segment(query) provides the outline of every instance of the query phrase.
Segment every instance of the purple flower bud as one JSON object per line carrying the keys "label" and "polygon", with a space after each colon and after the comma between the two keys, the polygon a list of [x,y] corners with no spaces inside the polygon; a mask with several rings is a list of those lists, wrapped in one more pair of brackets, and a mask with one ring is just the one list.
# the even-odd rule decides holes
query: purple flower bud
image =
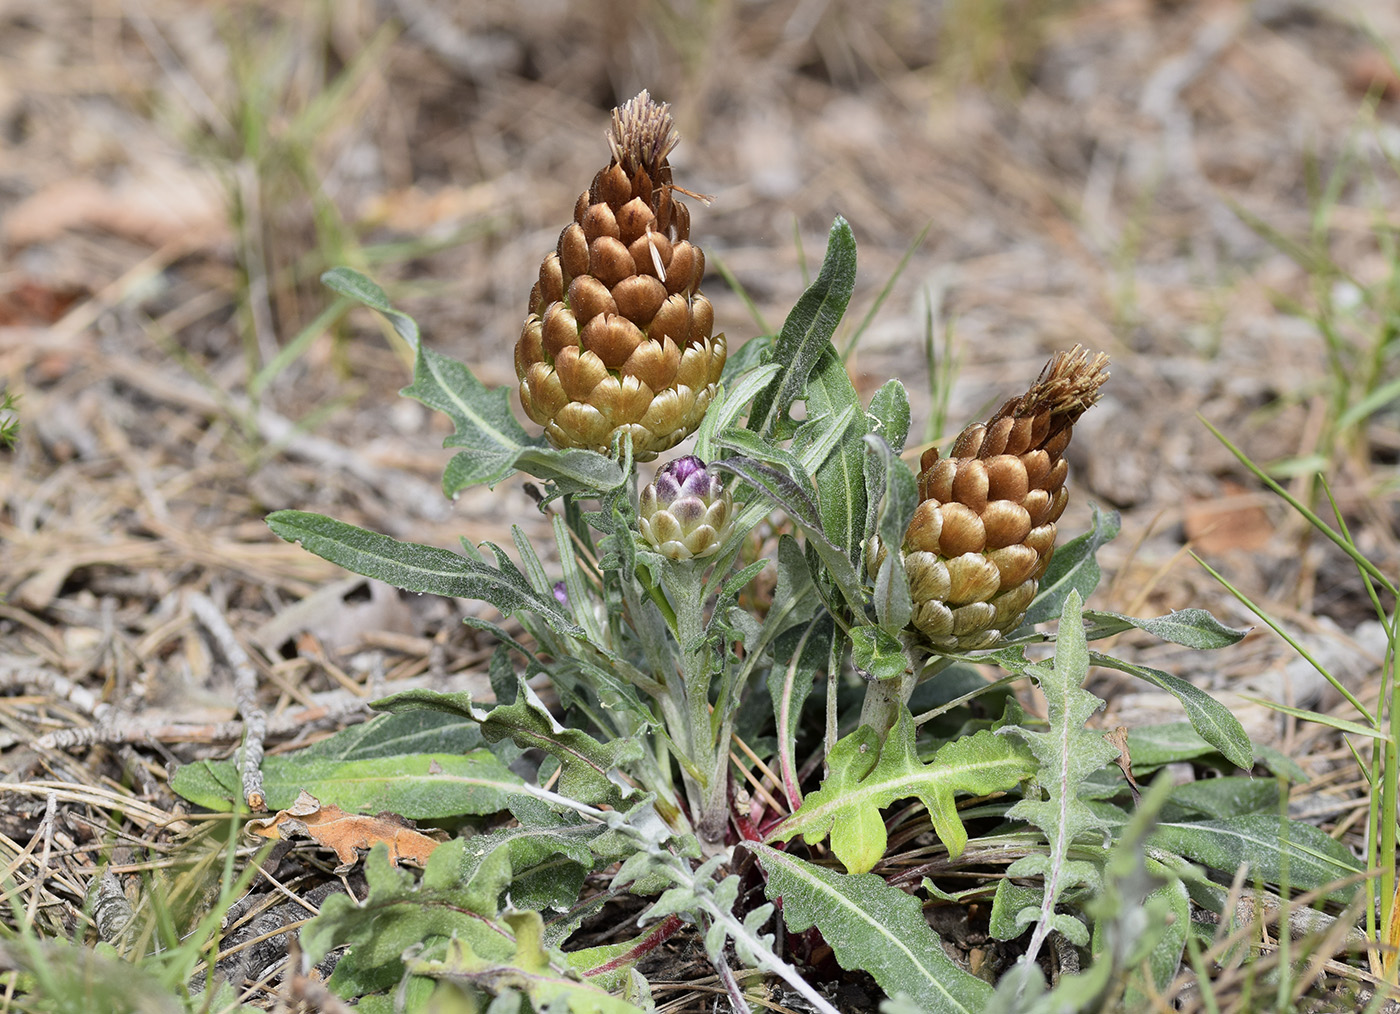
{"label": "purple flower bud", "polygon": [[565,582],[560,581],[553,584],[553,594],[556,600],[562,605],[567,607],[569,603]]}
{"label": "purple flower bud", "polygon": [[639,523],[644,539],[659,552],[671,559],[682,560],[715,554],[732,526],[734,514],[732,500],[718,476],[711,474],[702,460],[690,454],[669,462],[657,471],[655,481],[641,491],[639,502]]}

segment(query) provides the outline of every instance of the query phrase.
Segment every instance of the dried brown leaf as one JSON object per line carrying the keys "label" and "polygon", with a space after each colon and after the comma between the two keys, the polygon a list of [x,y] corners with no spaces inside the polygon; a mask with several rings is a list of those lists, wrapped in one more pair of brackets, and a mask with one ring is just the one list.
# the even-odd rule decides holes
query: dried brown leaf
{"label": "dried brown leaf", "polygon": [[411,822],[387,810],[374,816],[350,814],[335,806],[323,806],[316,797],[303,789],[292,806],[269,817],[250,820],[247,826],[248,833],[274,840],[289,840],[294,837],[307,837],[334,851],[341,863],[336,872],[343,872],[353,866],[361,853],[382,842],[387,846],[391,863],[397,865],[402,860],[421,867],[442,839],[430,837],[416,829]]}

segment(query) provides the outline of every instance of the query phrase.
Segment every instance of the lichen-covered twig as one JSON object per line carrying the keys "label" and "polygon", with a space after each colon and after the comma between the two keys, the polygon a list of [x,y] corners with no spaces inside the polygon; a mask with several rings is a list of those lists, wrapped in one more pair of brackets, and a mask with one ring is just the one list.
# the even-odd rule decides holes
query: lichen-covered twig
{"label": "lichen-covered twig", "polygon": [[241,783],[245,801],[251,810],[261,811],[266,809],[261,768],[267,725],[266,715],[257,703],[257,673],[248,656],[239,643],[222,613],[206,595],[192,591],[187,598],[190,608],[218,645],[220,651],[233,671],[235,705],[244,722],[244,734],[240,765]]}

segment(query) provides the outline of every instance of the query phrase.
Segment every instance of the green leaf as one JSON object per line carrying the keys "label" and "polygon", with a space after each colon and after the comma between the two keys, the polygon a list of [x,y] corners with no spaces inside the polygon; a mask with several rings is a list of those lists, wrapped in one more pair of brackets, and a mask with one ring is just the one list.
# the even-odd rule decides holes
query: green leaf
{"label": "green leaf", "polygon": [[1279,779],[1231,776],[1201,779],[1174,787],[1162,811],[1163,819],[1170,821],[1189,820],[1200,817],[1224,819],[1257,812],[1277,814],[1286,791],[1284,783]]}
{"label": "green leaf", "polygon": [[898,678],[912,669],[912,663],[901,640],[881,627],[867,625],[852,628],[850,634],[852,645],[852,662],[861,676],[869,680],[882,681]]}
{"label": "green leaf", "polygon": [[749,422],[750,428],[764,435],[771,435],[793,402],[802,396],[812,371],[827,349],[833,350],[831,339],[845,312],[854,287],[856,272],[856,246],[853,234],[845,219],[838,216],[832,224],[826,255],[817,279],[798,300],[774,343],[770,361],[781,364],[783,369],[755,399]]}
{"label": "green leaf", "polygon": [[556,450],[529,436],[516,420],[509,406],[514,387],[486,388],[466,364],[428,348],[421,340],[418,327],[411,317],[391,307],[382,288],[363,275],[343,267],[326,272],[320,280],[331,289],[382,313],[415,352],[414,381],[400,393],[452,418],[456,431],[444,441],[444,446],[465,448],[450,461],[444,473],[443,491],[450,498],[469,486],[481,484],[493,485],[517,469],[555,483],[561,493],[599,493],[621,486],[625,476],[615,461],[594,452],[580,449]]}
{"label": "green leaf", "polygon": [[[1181,881],[1172,881],[1158,888],[1148,895],[1144,905],[1147,923],[1159,933],[1145,960],[1152,980],[1153,994],[1159,996],[1164,994],[1177,974],[1191,927],[1189,894]],[[1125,996],[1125,1009],[1147,1009],[1151,1001],[1145,991],[1130,987]]]}
{"label": "green leaf", "polygon": [[[1149,837],[1149,843],[1232,875],[1241,867],[1249,867],[1248,879],[1256,877],[1292,891],[1307,891],[1321,888],[1338,880],[1366,870],[1347,848],[1314,826],[1267,814],[1248,814],[1230,818],[1189,823],[1161,823]],[[1328,892],[1327,898],[1342,903],[1348,902],[1359,887],[1354,884]]]}
{"label": "green leaf", "polygon": [[[917,481],[883,437],[869,433],[864,439],[867,450],[865,474],[869,512],[866,523],[867,535],[872,528],[886,547],[899,547],[918,502]],[[877,619],[881,626],[892,634],[897,634],[908,624],[912,611],[912,602],[901,552],[887,552],[877,571],[873,596]]]}
{"label": "green leaf", "polygon": [[924,917],[919,900],[872,874],[837,874],[765,845],[745,842],[768,877],[765,889],[769,899],[782,899],[782,915],[790,932],[798,933],[816,925],[843,968],[867,971],[888,995],[905,994],[926,1014],[982,1014],[993,988],[953,963]]}
{"label": "green leaf", "polygon": [[739,457],[712,462],[712,467],[733,473],[752,485],[784,510],[805,535],[808,545],[814,549],[827,567],[828,573],[854,611],[863,611],[863,591],[853,563],[841,548],[835,545],[826,537],[816,506],[798,484],[781,471],[748,458]]}
{"label": "green leaf", "polygon": [[834,441],[833,449],[821,455],[814,476],[818,494],[818,508],[826,536],[852,562],[859,559],[865,534],[866,498],[864,437],[867,431],[867,421],[849,376],[835,349],[828,347],[820,357],[806,387],[807,419],[793,436],[792,451],[801,458],[813,443]]}
{"label": "green leaf", "polygon": [[444,441],[444,446],[465,448],[453,460],[444,481],[444,494],[450,497],[470,484],[493,484],[510,474],[520,453],[534,443],[515,419],[509,408],[510,389],[505,387],[489,390],[477,379],[468,366],[418,343],[413,382],[400,393],[447,415],[454,422],[455,432]]}
{"label": "green leaf", "polygon": [[580,730],[565,728],[556,721],[523,678],[518,677],[518,696],[513,704],[496,706],[488,712],[473,703],[468,693],[449,694],[423,690],[408,691],[372,703],[377,709],[392,712],[424,708],[466,715],[478,721],[487,740],[493,742],[509,737],[521,748],[538,748],[555,757],[561,764],[559,792],[577,801],[592,805],[620,803],[629,793],[609,777],[610,772],[641,757],[643,748],[637,739],[630,737],[602,743]]}
{"label": "green leaf", "polygon": [[1249,629],[1228,628],[1206,610],[1190,608],[1170,613],[1166,616],[1148,619],[1130,617],[1116,612],[1085,610],[1083,614],[1088,624],[1087,638],[1092,640],[1108,637],[1131,628],[1141,629],[1169,642],[1196,649],[1216,649],[1236,644],[1249,633]]}
{"label": "green leaf", "polygon": [[1077,591],[1082,601],[1088,598],[1100,581],[1101,571],[1096,559],[1096,552],[1119,533],[1121,526],[1120,515],[1115,511],[1105,514],[1091,503],[1092,525],[1089,531],[1055,550],[1046,574],[1041,578],[1039,592],[1031,604],[1024,620],[1025,625],[1034,625],[1058,617],[1070,591]]}
{"label": "green leaf", "polygon": [[567,961],[562,954],[551,955],[544,947],[542,920],[537,912],[508,913],[504,918],[514,932],[516,950],[508,959],[490,958],[479,955],[469,940],[450,940],[442,960],[409,959],[407,966],[411,973],[481,989],[495,995],[508,995],[517,991],[527,996],[537,1010],[576,1014],[643,1014],[641,1009],[592,983],[581,981],[569,974]]}
{"label": "green leaf", "polygon": [[607,830],[599,825],[528,827],[519,825],[468,838],[464,853],[464,870],[469,876],[483,867],[494,852],[504,850],[510,879],[500,879],[498,892],[509,887],[509,905],[518,909],[566,911],[577,902],[586,876],[597,865],[590,845]]}
{"label": "green leaf", "polygon": [[737,380],[731,380],[731,366],[735,365],[743,354],[756,355],[764,346],[762,339],[754,339],[742,346],[743,352],[734,351],[725,362],[724,385],[706,414],[696,435],[695,454],[707,463],[714,458],[713,435],[734,426],[745,409],[757,394],[768,385],[781,369],[779,364],[771,362],[748,370]]}
{"label": "green leaf", "polygon": [[[267,806],[275,811],[289,807],[303,788],[325,805],[335,805],[349,812],[374,814],[388,810],[412,820],[436,820],[468,814],[489,814],[534,802],[519,777],[506,768],[495,755],[482,747],[463,754],[433,753],[391,756],[357,760],[301,759],[296,753],[265,758],[262,769]],[[240,777],[233,762],[200,761],[182,766],[171,779],[172,789],[195,804],[216,810],[241,809]]]}
{"label": "green leaf", "polygon": [[838,741],[828,756],[830,772],[819,790],[807,796],[800,808],[779,825],[768,840],[785,841],[800,833],[809,845],[830,836],[832,850],[851,873],[868,872],[884,854],[888,838],[880,810],[900,798],[917,797],[928,810],[933,827],[953,857],[960,855],[968,839],[953,798],[958,791],[978,795],[1012,789],[1036,770],[1028,750],[1013,741],[985,730],[941,746],[927,765],[919,761],[915,747],[915,731],[910,713],[905,708],[882,746],[874,729],[865,725]]}
{"label": "green leaf", "polygon": [[[483,740],[476,721],[453,715],[423,711],[410,714],[376,716],[302,750],[265,758],[262,767],[265,794],[271,810],[288,808],[303,788],[322,801],[352,812],[376,813],[388,810],[415,821],[519,809],[534,803],[519,778],[487,751],[476,749]],[[242,808],[242,790],[237,765],[230,761],[198,761],[179,767],[171,778],[171,788],[194,804],[221,811]]]}
{"label": "green leaf", "polygon": [[[509,616],[525,610],[546,618],[554,629],[574,637],[582,637],[584,632],[567,617],[553,598],[540,595],[511,566],[507,569],[468,559],[446,549],[403,542],[317,514],[283,509],[266,517],[267,524],[280,538],[301,544],[306,550],[352,571],[410,591],[483,600]],[[503,558],[497,550],[498,562]]]}
{"label": "green leaf", "polygon": [[891,379],[884,384],[872,398],[868,414],[874,424],[870,432],[884,440],[896,454],[902,452],[910,428],[911,416],[908,394],[903,384],[898,379]]}
{"label": "green leaf", "polygon": [[1128,731],[1128,746],[1134,770],[1138,772],[1150,771],[1168,764],[1195,760],[1202,757],[1218,753],[1218,749],[1207,741],[1188,722],[1171,722],[1133,728]]}
{"label": "green leaf", "polygon": [[774,710],[775,726],[779,737],[778,758],[785,789],[793,803],[800,799],[798,768],[794,757],[798,722],[804,705],[813,687],[817,674],[827,666],[834,634],[834,623],[829,613],[822,612],[808,624],[791,628],[776,640],[773,650],[773,664],[769,672],[767,686]]}
{"label": "green leaf", "polygon": [[[513,467],[541,479],[553,482],[557,488],[557,492],[578,495],[598,496],[622,485],[626,478],[622,468],[611,458],[590,450],[573,448],[557,449],[546,446],[530,446],[522,449],[514,458]],[[463,487],[448,491],[450,495]]]}
{"label": "green leaf", "polygon": [[394,715],[380,714],[342,730],[301,750],[268,758],[269,762],[284,757],[321,761],[362,760],[428,753],[462,753],[481,745],[482,740],[475,722],[448,714],[423,711],[411,714]]}
{"label": "green leaf", "polygon": [[1033,732],[1021,726],[1007,725],[1001,732],[1024,741],[1039,763],[1036,781],[1045,794],[1031,793],[1007,810],[1007,817],[1029,821],[1043,831],[1049,845],[1048,855],[1033,854],[1014,861],[1007,869],[1008,876],[1041,876],[1046,887],[1039,908],[1016,912],[1017,923],[1037,923],[1024,962],[1032,962],[1050,929],[1059,930],[1080,946],[1088,942],[1088,933],[1082,923],[1056,910],[1066,889],[1082,885],[1095,888],[1101,880],[1096,865],[1072,857],[1072,846],[1081,836],[1105,832],[1106,822],[1079,796],[1079,787],[1090,775],[1112,761],[1118,753],[1100,732],[1085,727],[1104,702],[1082,688],[1090,666],[1078,590],[1072,589],[1066,594],[1059,624],[1053,665],[1032,665],[1046,703],[1047,732]]}
{"label": "green leaf", "polygon": [[1096,652],[1091,652],[1090,657],[1094,664],[1115,669],[1138,677],[1173,695],[1183,707],[1192,726],[1202,737],[1236,766],[1248,770],[1253,764],[1253,747],[1241,724],[1229,709],[1202,690],[1184,679],[1156,669],[1127,662]]}
{"label": "green leaf", "polygon": [[807,503],[812,505],[810,513],[816,513],[816,491],[797,456],[790,451],[750,431],[737,428],[730,428],[716,434],[714,441],[716,447],[736,451],[750,459],[775,466],[800,489]]}
{"label": "green leaf", "polygon": [[392,307],[384,290],[376,283],[362,274],[346,267],[336,267],[322,274],[321,283],[336,292],[379,312],[386,317],[399,335],[411,347],[416,349],[420,343],[420,334],[418,326],[413,318]]}
{"label": "green leaf", "polygon": [[500,960],[512,954],[513,942],[505,927],[494,922],[496,891],[474,888],[462,878],[466,842],[457,838],[434,849],[419,881],[411,871],[390,865],[386,847],[380,843],[371,850],[364,867],[369,891],[362,902],[343,894],[333,894],[324,901],[320,913],[302,929],[301,942],[314,964],[336,947],[349,945],[351,951],[341,959],[330,982],[333,987],[353,984],[356,995],[377,985],[382,989],[399,982],[405,972],[401,956],[409,947],[439,943],[454,935],[472,941],[474,946]]}

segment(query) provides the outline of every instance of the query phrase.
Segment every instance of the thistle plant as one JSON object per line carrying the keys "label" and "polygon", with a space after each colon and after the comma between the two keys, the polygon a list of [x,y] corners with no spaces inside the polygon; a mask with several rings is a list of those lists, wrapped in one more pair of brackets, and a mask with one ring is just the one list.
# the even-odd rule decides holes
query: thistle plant
{"label": "thistle plant", "polygon": [[[1177,677],[1090,650],[1090,642],[1133,628],[1194,648],[1223,648],[1244,636],[1197,609],[1148,620],[1083,607],[1100,577],[1094,552],[1117,532],[1117,517],[1095,511],[1092,530],[1054,549],[1067,496],[1065,447],[1107,379],[1106,358],[1079,348],[1055,355],[1031,387],[912,472],[902,456],[911,421],[907,391],[893,379],[862,405],[832,340],[855,286],[855,237],[838,217],[821,270],[776,335],[751,338],[730,357],[699,287],[704,265],[666,158],[678,141],[666,110],[643,93],[614,113],[608,162],[582,196],[532,291],[515,356],[520,407],[543,431],[533,437],[513,417],[508,389],[487,390],[465,366],[433,351],[373,281],[341,268],[326,274],[326,285],[383,313],[416,353],[411,395],[455,421],[445,494],[527,473],[542,483],[543,543],[516,527],[511,550],[463,539],[461,551],[404,543],[318,515],[284,509],[268,518],[275,533],[347,568],[410,590],[484,600],[519,622],[522,633],[470,618],[499,644],[489,670],[496,701],[414,690],[376,702],[380,726],[311,748],[323,766],[270,757],[266,791],[273,808],[295,787],[347,811],[393,809],[411,820],[510,813],[515,824],[436,847],[419,884],[377,847],[368,859],[369,898],[329,902],[304,935],[313,959],[350,943],[329,985],[362,1006],[482,1010],[486,996],[517,996],[549,1009],[637,1011],[650,1003],[634,962],[683,925],[694,925],[736,1010],[747,1006],[731,964],[735,959],[784,978],[818,1011],[835,1014],[800,966],[810,936],[780,948],[768,927],[778,899],[789,930],[817,928],[844,966],[861,968],[926,1012],[983,1010],[994,988],[950,959],[909,892],[874,873],[914,819],[937,834],[940,869],[964,871],[957,896],[927,878],[922,889],[944,904],[991,900],[998,935],[1032,934],[1032,958],[1052,931],[1091,951],[1123,912],[1091,903],[1133,806],[1114,758],[1139,749],[1138,777],[1182,759],[1247,773],[1257,759],[1236,718],[1209,696]],[[1252,861],[1260,881],[1313,888],[1357,868],[1341,845],[1277,816],[1277,786],[1234,824],[1207,793],[1180,797],[1171,820],[1153,833],[1146,872],[1170,898],[1223,912],[1228,895],[1197,867]],[[1091,720],[1100,702],[1083,687],[1090,664],[1113,667],[1177,696],[1189,721],[1113,750]],[[611,887],[659,897],[638,921],[639,936],[601,949],[565,950],[571,933],[610,896],[580,897],[587,873],[611,870]],[[1017,679],[1054,688],[1048,722],[1034,722],[1010,698],[988,713],[969,710]],[[175,787],[199,803],[228,798],[221,768],[185,766]],[[1139,940],[1160,989],[1181,961],[1184,933]],[[1070,635],[1050,663],[1027,654],[1056,635],[1035,625],[1056,620]],[[636,466],[693,436],[694,444],[643,481]],[[518,774],[522,748],[546,757],[535,778]],[[527,680],[550,680],[560,705],[548,709]],[[1098,1010],[1105,990],[1133,997],[1127,980],[1086,992]],[[1258,847],[1261,829],[1288,825],[1276,848]],[[923,715],[909,709],[921,682],[935,691]],[[1040,972],[1029,959],[1016,974],[1018,992]],[[968,674],[969,662],[1002,670],[996,681]],[[937,734],[930,719],[951,712],[959,721]],[[1018,858],[1007,879],[985,874]]]}

